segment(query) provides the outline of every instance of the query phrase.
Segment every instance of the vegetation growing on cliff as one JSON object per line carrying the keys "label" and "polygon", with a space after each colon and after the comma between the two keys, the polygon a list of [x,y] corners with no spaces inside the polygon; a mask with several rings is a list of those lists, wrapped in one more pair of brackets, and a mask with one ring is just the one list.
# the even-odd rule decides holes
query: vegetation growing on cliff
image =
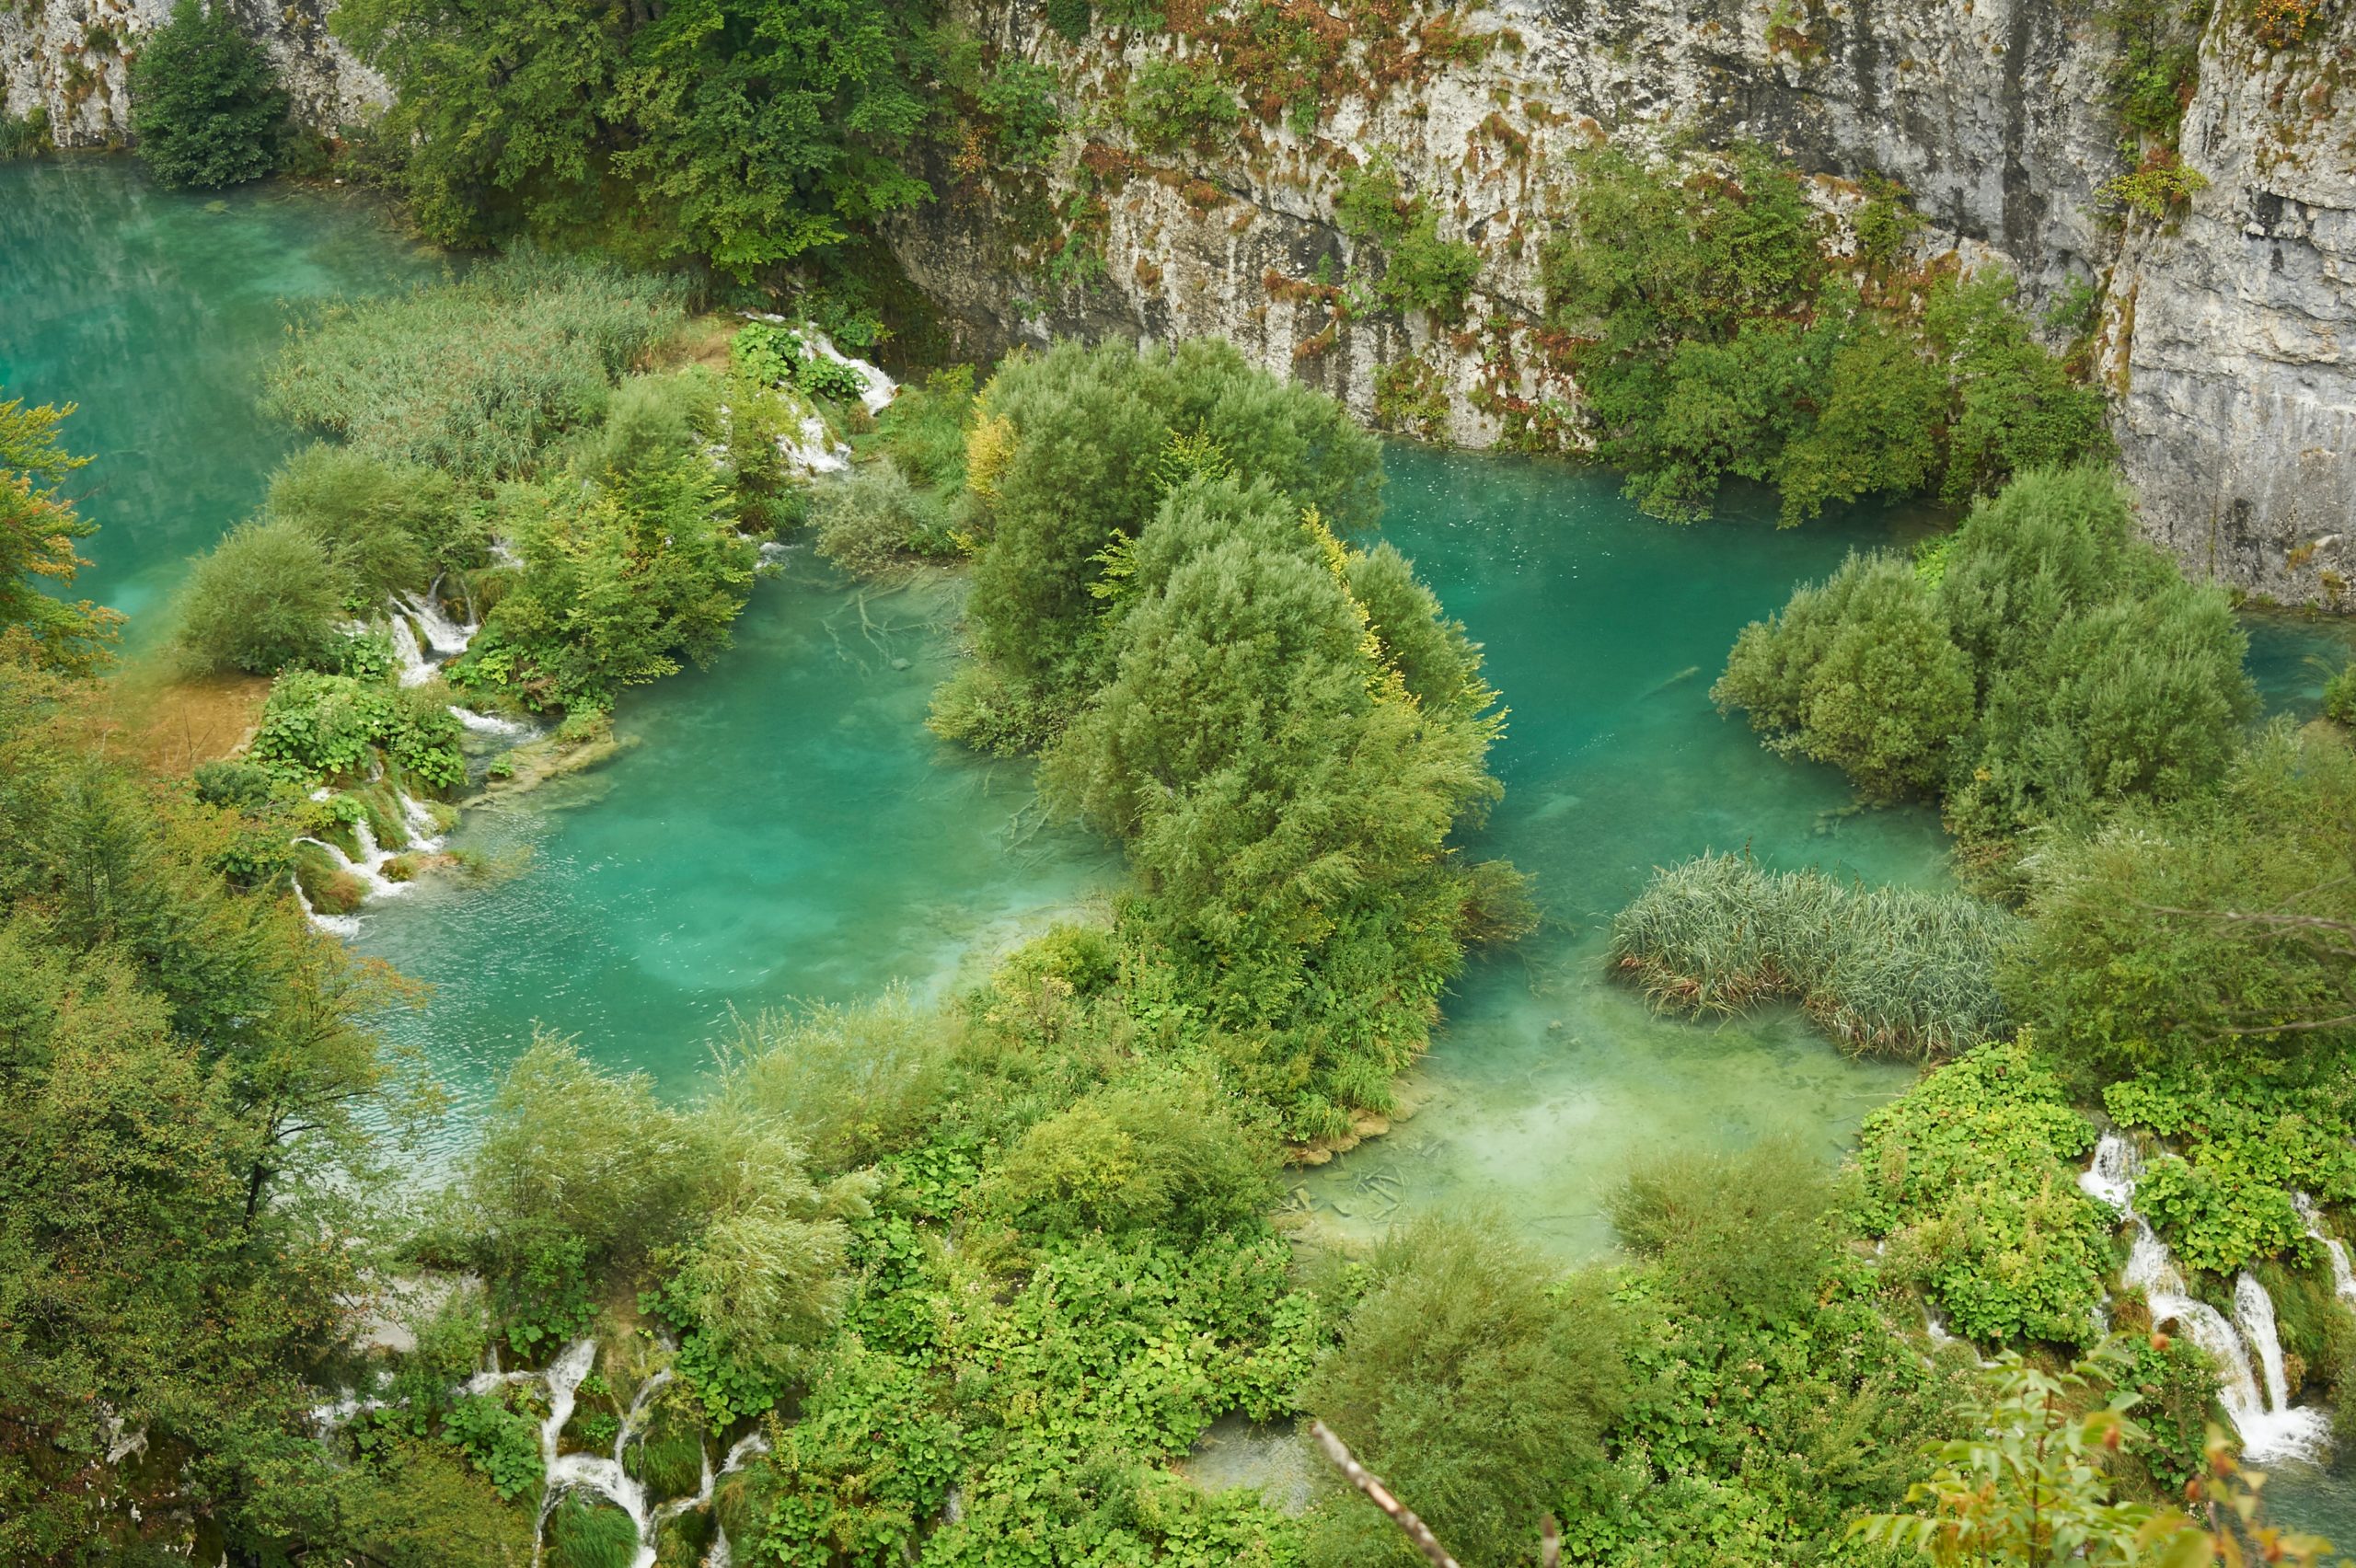
{"label": "vegetation growing on cliff", "polygon": [[1707,515],[1727,477],[1776,484],[1786,525],[1867,495],[1901,496],[1930,490],[1953,502],[1992,490],[2015,472],[2071,460],[2104,446],[2099,392],[2074,384],[2010,306],[2011,282],[2001,275],[1915,277],[1890,236],[1868,226],[1857,257],[1837,256],[1796,171],[1756,146],[1738,145],[1700,163],[1648,162],[1609,145],[1582,156],[1565,229],[1548,244],[1543,261],[1551,327],[1566,339],[1601,460],[1629,472],[1629,491],[1648,512],[1674,520]]}
{"label": "vegetation growing on cliff", "polygon": [[144,38],[130,66],[131,123],[142,159],[158,182],[167,188],[219,188],[260,179],[278,167],[290,103],[262,47],[241,31],[226,0],[177,0],[168,21]]}

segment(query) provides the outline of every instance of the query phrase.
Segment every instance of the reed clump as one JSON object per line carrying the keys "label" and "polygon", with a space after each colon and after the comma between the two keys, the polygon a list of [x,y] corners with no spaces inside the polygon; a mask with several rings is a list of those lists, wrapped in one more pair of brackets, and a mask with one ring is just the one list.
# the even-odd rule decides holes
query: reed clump
{"label": "reed clump", "polygon": [[1611,955],[1615,972],[1643,988],[1656,1008],[1692,1015],[1736,1015],[1769,999],[1788,998],[1844,1047],[1858,1054],[1928,1058],[1946,1056],[2002,1032],[2007,1017],[1992,979],[1998,954],[2018,931],[2019,920],[2001,908],[1967,895],[1853,884],[1816,870],[1769,872],[1746,855],[1712,853],[1657,871],[1646,889],[1614,918]]}

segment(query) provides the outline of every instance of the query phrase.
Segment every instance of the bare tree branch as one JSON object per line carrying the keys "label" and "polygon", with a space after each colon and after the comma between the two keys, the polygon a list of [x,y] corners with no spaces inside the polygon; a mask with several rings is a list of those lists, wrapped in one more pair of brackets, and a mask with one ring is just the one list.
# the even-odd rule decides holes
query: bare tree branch
{"label": "bare tree branch", "polygon": [[1396,1525],[1434,1568],[1461,1568],[1458,1563],[1415,1512],[1397,1500],[1380,1482],[1358,1462],[1345,1443],[1320,1420],[1312,1420],[1310,1431],[1345,1476]]}

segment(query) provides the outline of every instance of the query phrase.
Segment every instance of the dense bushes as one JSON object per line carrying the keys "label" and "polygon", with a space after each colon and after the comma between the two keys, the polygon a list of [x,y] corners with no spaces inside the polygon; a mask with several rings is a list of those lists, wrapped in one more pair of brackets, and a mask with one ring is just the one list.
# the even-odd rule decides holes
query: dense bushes
{"label": "dense bushes", "polygon": [[[1594,1484],[1602,1467],[1601,1436],[1632,1391],[1625,1366],[1627,1326],[1592,1278],[1565,1282],[1490,1225],[1462,1218],[1405,1226],[1379,1244],[1367,1265],[1366,1295],[1301,1398],[1438,1533],[1460,1562],[1478,1568],[1528,1562],[1542,1515],[1557,1510],[1575,1489]],[[1308,1562],[1332,1566],[1415,1562],[1419,1556],[1390,1522],[1352,1493],[1333,1498],[1313,1518]]]}
{"label": "dense bushes", "polygon": [[1461,240],[1443,241],[1438,237],[1438,215],[1426,199],[1405,196],[1391,158],[1380,155],[1345,179],[1336,201],[1336,217],[1343,233],[1369,247],[1383,262],[1370,287],[1375,297],[1391,309],[1426,312],[1442,324],[1458,321],[1480,265],[1479,252]]}
{"label": "dense bushes", "polygon": [[1229,345],[1195,340],[1169,352],[1062,344],[1045,355],[1015,357],[1000,368],[978,398],[967,474],[984,541],[976,563],[969,614],[978,651],[1008,678],[1068,708],[1105,678],[1103,618],[1114,594],[1104,579],[1117,541],[1137,536],[1171,486],[1203,465],[1258,478],[1344,534],[1374,521],[1381,479],[1377,444],[1332,399],[1252,370]]}
{"label": "dense bushes", "polygon": [[2246,643],[2221,591],[2187,582],[2158,549],[2134,537],[2129,502],[2108,471],[2086,467],[2027,475],[1975,507],[1942,550],[1936,582],[1909,581],[1904,566],[1885,558],[1853,557],[1828,584],[1800,589],[1782,615],[1745,628],[1713,694],[1723,709],[1743,708],[1772,747],[1838,763],[1878,797],[1918,787],[1943,792],[1949,824],[1969,838],[2002,839],[2037,823],[2074,821],[2124,801],[2184,799],[2216,784],[2232,760],[2256,701],[2240,663]]}
{"label": "dense bushes", "polygon": [[226,0],[177,0],[169,21],[143,40],[130,68],[131,120],[142,159],[159,182],[167,188],[227,186],[260,178],[276,167],[290,103],[262,47],[239,30]]}
{"label": "dense bushes", "polygon": [[519,6],[505,0],[362,0],[336,10],[335,29],[387,77],[396,99],[375,128],[374,145],[430,236],[473,247],[527,235],[553,243],[591,244],[644,265],[698,257],[739,281],[828,250],[854,225],[930,194],[901,156],[928,112],[929,11],[861,0],[737,0],[687,11],[630,11],[544,0]]}
{"label": "dense bushes", "polygon": [[1699,1014],[1738,1014],[1770,997],[1796,999],[1811,1019],[1851,1050],[1935,1057],[1994,1038],[2007,1020],[1995,984],[1998,961],[2019,938],[2020,924],[1999,908],[1963,894],[1848,885],[1819,871],[1769,872],[1746,857],[1712,854],[1657,870],[1640,895],[1613,918],[1611,951],[1617,968],[1663,1008]]}
{"label": "dense bushes", "polygon": [[331,627],[344,608],[345,594],[336,567],[317,537],[291,521],[255,520],[232,530],[211,553],[196,560],[177,599],[178,642],[192,667],[271,674],[288,667],[331,660],[335,637]]}
{"label": "dense bushes", "polygon": [[2339,741],[2273,729],[2232,765],[2219,797],[2123,813],[2105,828],[2064,838],[2040,854],[2028,938],[2000,978],[2011,1004],[2076,1078],[2090,1085],[2148,1071],[2212,1070],[2219,1076],[2295,1081],[2327,1071],[2356,1040],[2341,923],[2356,919],[2345,881],[2345,848],[2356,814],[2356,763]]}
{"label": "dense bushes", "polygon": [[1933,487],[1951,502],[1991,490],[2014,472],[2070,461],[2103,444],[2100,394],[2073,383],[2010,307],[2011,282],[2000,276],[1931,281],[1919,319],[1904,304],[1908,291],[1878,288],[1897,259],[1894,245],[1865,245],[1854,267],[1831,256],[1796,174],[1759,147],[1740,144],[1687,171],[1605,146],[1583,156],[1568,224],[1543,256],[1551,324],[1575,343],[1569,354],[1595,431],[1597,456],[1630,472],[1629,491],[1649,512],[1675,520],[1707,515],[1726,476],[1780,485],[1787,525],[1868,494],[1904,495]]}
{"label": "dense bushes", "polygon": [[1919,1285],[1958,1334],[1984,1343],[2025,1339],[2085,1345],[2099,1333],[2097,1311],[2109,1267],[2108,1216],[2074,1184],[2077,1171],[2096,1139],[2092,1126],[2071,1107],[2062,1082],[2023,1043],[1987,1045],[1943,1068],[1904,1097],[1866,1118],[1857,1159],[1865,1182],[1854,1210],[1866,1235],[1886,1239],[1891,1273]]}
{"label": "dense bushes", "polygon": [[671,282],[631,275],[605,263],[522,251],[475,266],[456,280],[422,287],[409,295],[334,306],[302,326],[270,374],[268,405],[279,416],[313,432],[339,436],[367,456],[433,465],[461,480],[477,482],[527,474],[554,437],[603,418],[614,382],[681,325],[680,290]]}

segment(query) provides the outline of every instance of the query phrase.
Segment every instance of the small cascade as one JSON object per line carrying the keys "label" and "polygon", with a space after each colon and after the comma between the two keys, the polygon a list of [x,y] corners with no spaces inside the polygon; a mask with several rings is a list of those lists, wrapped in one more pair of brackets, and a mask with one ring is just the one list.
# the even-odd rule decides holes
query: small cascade
{"label": "small cascade", "polygon": [[462,625],[451,619],[444,609],[439,595],[442,579],[438,577],[424,594],[402,594],[397,597],[396,605],[414,617],[429,645],[436,655],[446,658],[464,652],[479,626],[472,623]]}
{"label": "small cascade", "polygon": [[797,436],[780,433],[777,439],[779,449],[790,462],[814,475],[843,471],[849,467],[849,449],[833,443],[823,420],[814,413],[803,420]]}
{"label": "small cascade", "polygon": [[803,548],[799,544],[788,544],[771,540],[760,543],[757,551],[758,565],[763,569],[780,570],[791,556]]}
{"label": "small cascade", "polygon": [[355,938],[359,932],[359,917],[350,915],[322,915],[312,905],[298,879],[289,877],[294,895],[307,921],[317,929],[342,940]]}
{"label": "small cascade", "polygon": [[397,790],[408,836],[406,848],[412,850],[429,852],[439,850],[445,842],[438,831],[438,824],[432,811],[425,803]]}
{"label": "small cascade", "polygon": [[398,680],[400,686],[410,687],[422,685],[436,674],[437,666],[426,657],[406,615],[396,606],[396,613],[390,617],[390,638],[398,663]]}
{"label": "small cascade", "polygon": [[482,713],[456,704],[448,706],[448,711],[468,731],[480,734],[506,739],[519,740],[537,733],[536,727],[525,721]]}
{"label": "small cascade", "polygon": [[[2189,1294],[2189,1286],[2165,1245],[2131,1203],[2142,1163],[2131,1144],[2116,1133],[2102,1136],[2088,1170],[2078,1178],[2081,1188],[2119,1213],[2135,1229],[2121,1283],[2143,1290],[2154,1326],[2170,1321],[2209,1355],[2221,1375],[2220,1401],[2242,1438],[2246,1456],[2258,1460],[2313,1452],[2329,1437],[2329,1415],[2290,1404],[2272,1301],[2260,1282],[2246,1271],[2236,1278],[2235,1320]],[[2258,1368],[2252,1367],[2252,1348],[2258,1357]]]}
{"label": "small cascade", "polygon": [[805,324],[802,330],[803,335],[822,357],[849,369],[862,379],[863,386],[860,402],[871,416],[881,412],[896,396],[898,386],[883,370],[868,362],[842,354],[824,332]]}
{"label": "small cascade", "polygon": [[2342,1241],[2327,1234],[2321,1229],[2316,1205],[2305,1193],[2294,1193],[2294,1205],[2305,1224],[2308,1235],[2321,1244],[2327,1254],[2333,1274],[2336,1297],[2356,1308],[2356,1269],[2352,1269],[2348,1249]]}

